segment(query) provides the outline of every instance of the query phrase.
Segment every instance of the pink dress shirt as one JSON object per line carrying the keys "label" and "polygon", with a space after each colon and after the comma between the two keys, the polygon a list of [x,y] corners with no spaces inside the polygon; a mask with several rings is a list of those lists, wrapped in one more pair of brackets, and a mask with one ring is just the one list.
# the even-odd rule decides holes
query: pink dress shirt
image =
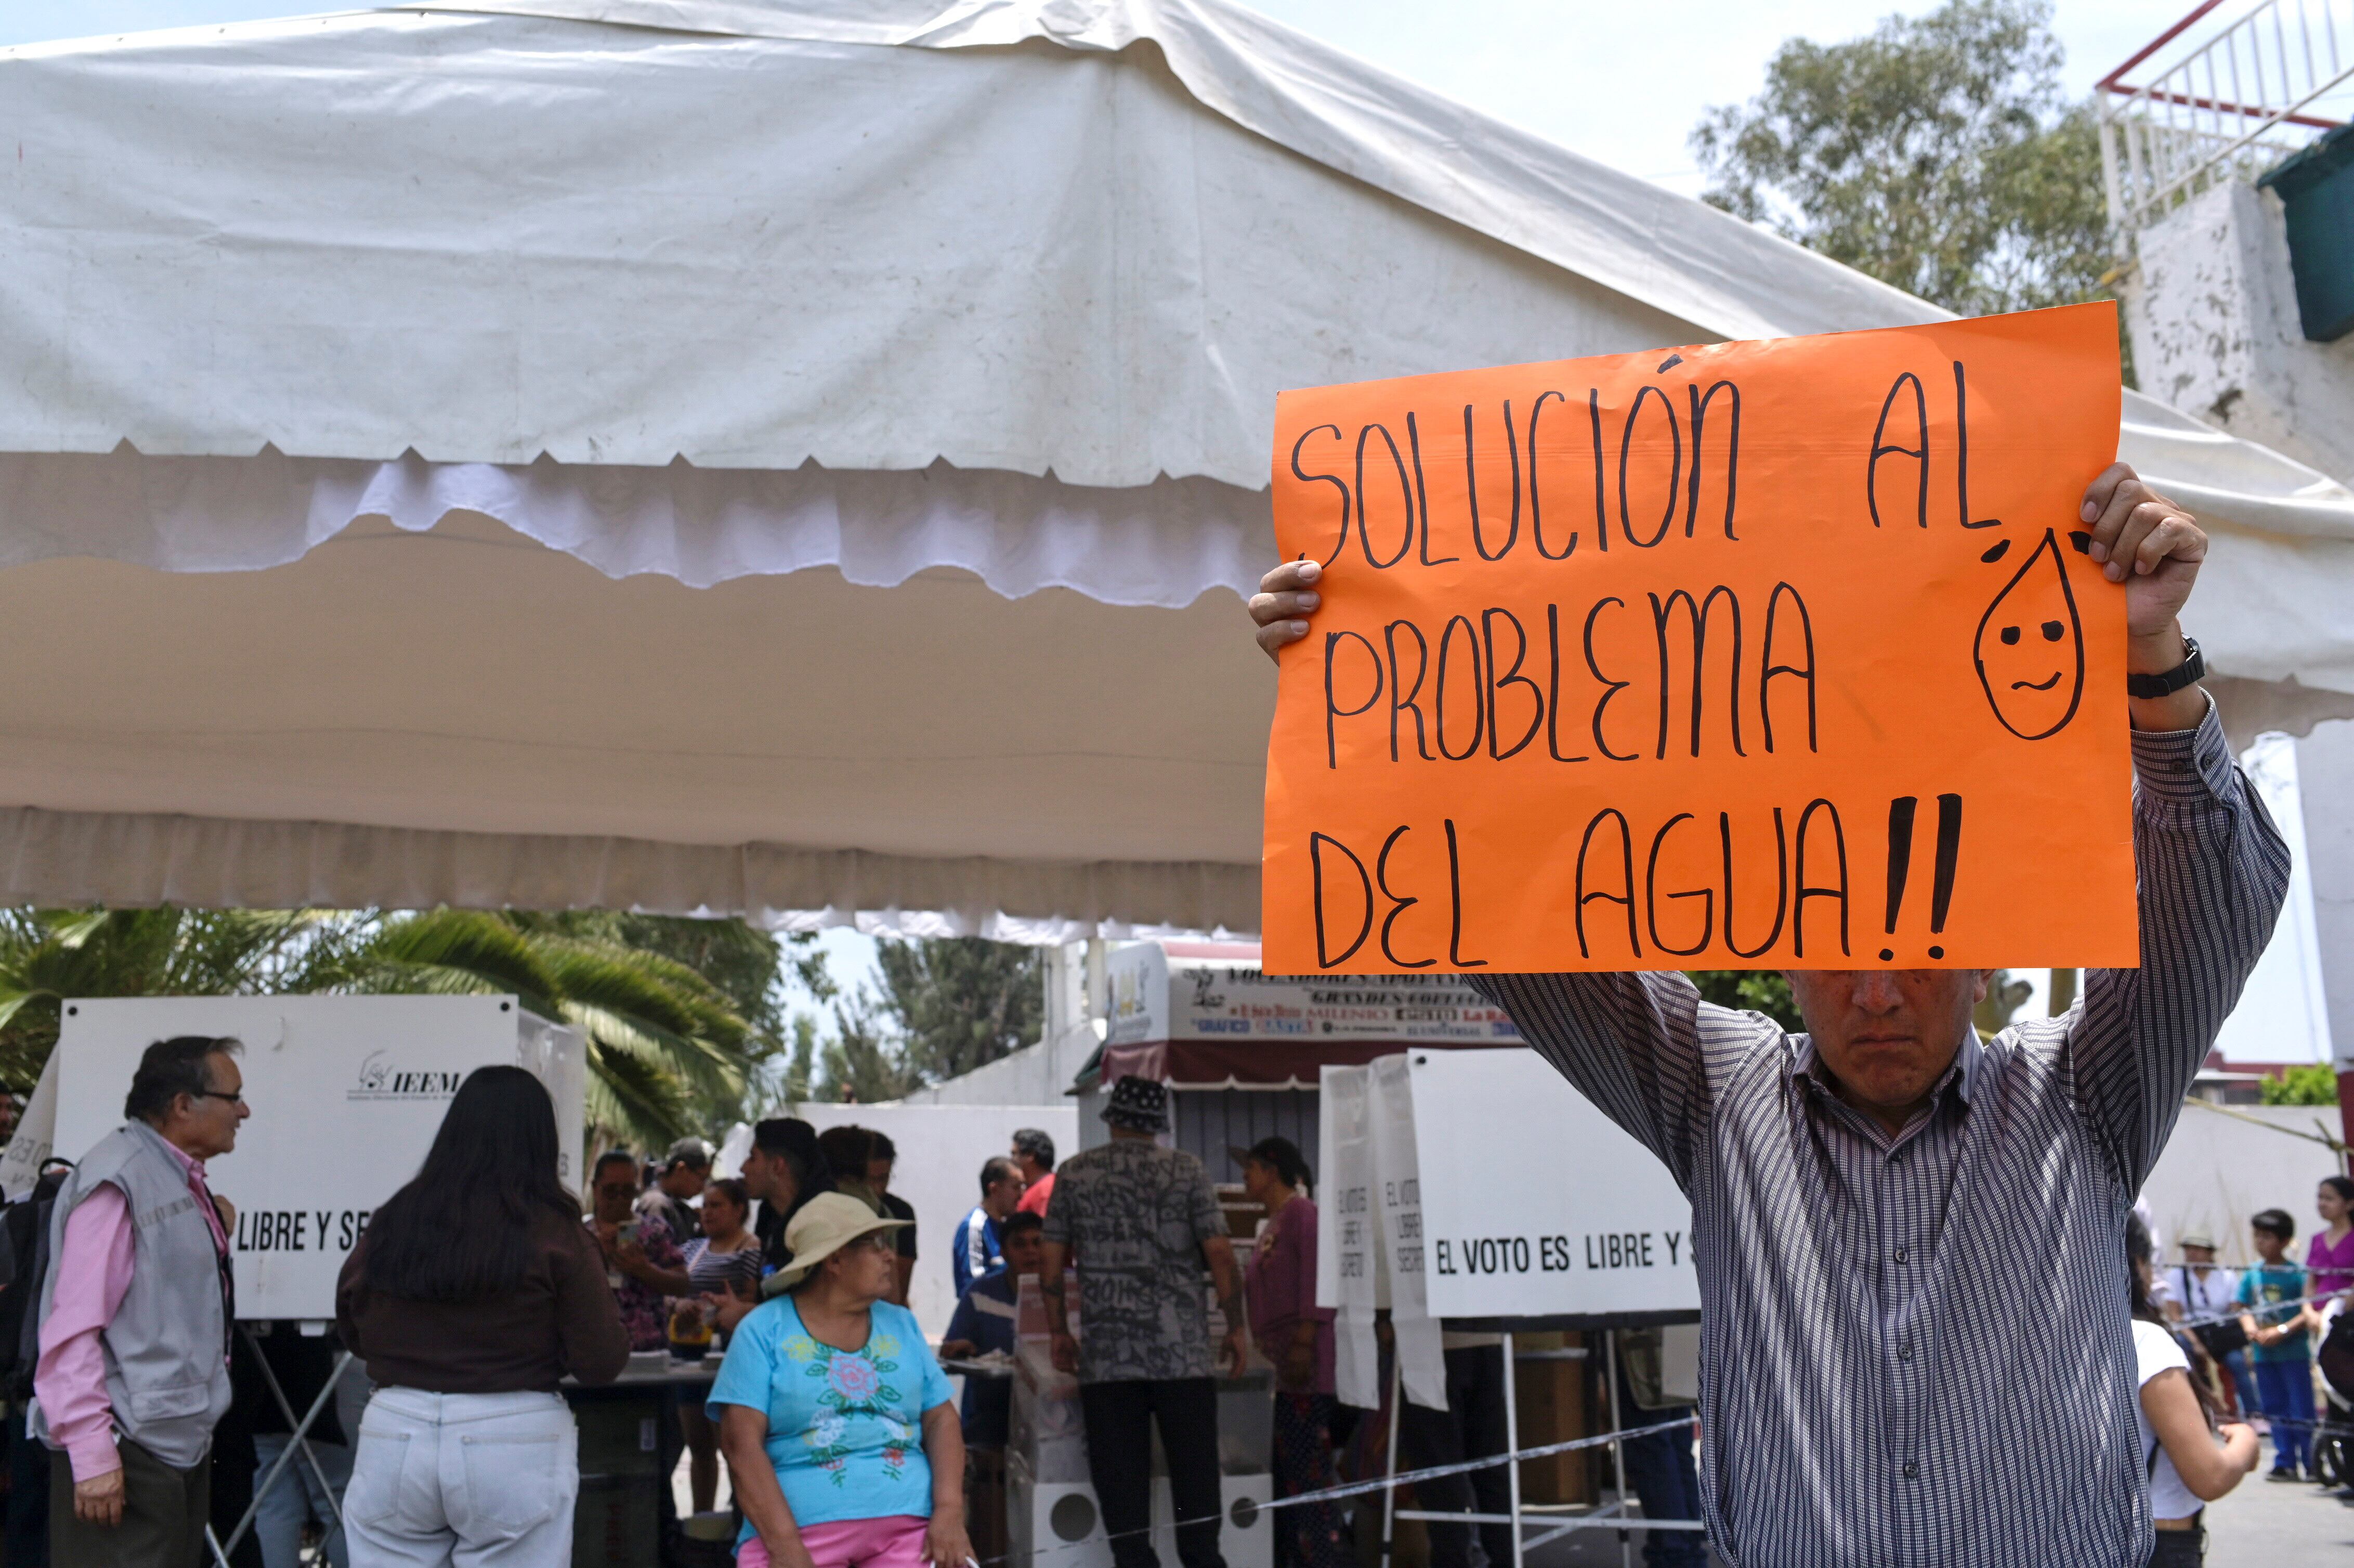
{"label": "pink dress shirt", "polygon": [[[123,1192],[109,1182],[88,1195],[69,1214],[59,1256],[53,1263],[57,1279],[51,1311],[40,1330],[34,1389],[52,1435],[67,1451],[76,1482],[90,1480],[120,1467],[100,1336],[111,1322],[131,1283],[135,1259],[133,1229]],[[228,1238],[206,1182],[203,1164],[173,1146],[222,1255],[228,1252]]]}

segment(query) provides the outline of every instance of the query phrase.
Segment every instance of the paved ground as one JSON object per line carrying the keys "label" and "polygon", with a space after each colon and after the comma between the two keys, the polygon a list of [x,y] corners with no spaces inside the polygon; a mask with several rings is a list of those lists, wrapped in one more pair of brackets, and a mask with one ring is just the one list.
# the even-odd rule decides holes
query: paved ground
{"label": "paved ground", "polygon": [[[2323,1491],[2309,1485],[2269,1484],[2259,1476],[2252,1478],[2208,1510],[2210,1542],[2206,1568],[2322,1568],[2326,1564],[2354,1563],[2354,1496]],[[1618,1535],[1611,1530],[1579,1531],[1561,1545],[1551,1546],[1531,1557],[1531,1568],[1616,1568],[1622,1562]],[[1641,1555],[1638,1537],[1629,1556],[1639,1568]]]}
{"label": "paved ground", "polygon": [[2354,1497],[2302,1484],[2271,1484],[2255,1475],[2207,1510],[2210,1535],[2207,1568],[2296,1568],[2300,1565],[2348,1562],[2347,1550],[2354,1547]]}
{"label": "paved ground", "polygon": [[[2259,1473],[2208,1510],[2210,1538],[2207,1568],[2305,1568],[2308,1565],[2354,1563],[2354,1494],[2324,1491],[2306,1484],[2280,1485],[2265,1482]],[[1606,1529],[1581,1530],[1530,1555],[1527,1568],[1617,1568],[1623,1560],[1641,1563],[1640,1536],[1634,1536],[1624,1560],[1618,1531]],[[683,1463],[676,1478],[676,1494],[682,1513],[688,1508],[685,1467]],[[1173,1553],[1163,1552],[1164,1564],[1173,1563]]]}

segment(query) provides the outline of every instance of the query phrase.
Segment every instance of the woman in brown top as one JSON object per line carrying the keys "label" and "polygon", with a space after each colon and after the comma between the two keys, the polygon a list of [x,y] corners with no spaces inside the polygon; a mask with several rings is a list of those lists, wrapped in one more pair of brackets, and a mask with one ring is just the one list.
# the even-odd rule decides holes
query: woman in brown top
{"label": "woman in brown top", "polygon": [[478,1068],[460,1087],[418,1175],[377,1211],[338,1281],[338,1330],[377,1388],[363,1419],[344,1512],[353,1568],[424,1568],[494,1556],[504,1568],[563,1568],[570,1563],[573,1510],[578,1482],[577,1431],[557,1383],[567,1372],[585,1383],[610,1383],[626,1365],[630,1350],[598,1246],[580,1224],[578,1201],[560,1184],[554,1106],[538,1079],[519,1067]]}

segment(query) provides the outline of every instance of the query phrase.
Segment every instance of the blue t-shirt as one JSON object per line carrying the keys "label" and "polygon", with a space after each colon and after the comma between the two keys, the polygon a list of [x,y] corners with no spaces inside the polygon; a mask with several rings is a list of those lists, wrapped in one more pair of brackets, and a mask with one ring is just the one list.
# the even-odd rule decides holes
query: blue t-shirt
{"label": "blue t-shirt", "polygon": [[[884,1301],[873,1304],[869,1340],[856,1351],[836,1351],[809,1335],[790,1296],[767,1301],[743,1319],[730,1344],[705,1407],[714,1423],[730,1404],[762,1410],[769,1420],[766,1448],[795,1520],[801,1525],[931,1513],[932,1478],[921,1443],[921,1415],[949,1400],[951,1390],[911,1311]],[[753,1533],[748,1521],[738,1542]]]}
{"label": "blue t-shirt", "polygon": [[[2239,1305],[2255,1309],[2251,1314],[2261,1327],[2283,1324],[2296,1315],[2297,1307],[2273,1304],[2298,1302],[2306,1294],[2304,1269],[2290,1264],[2269,1265],[2261,1263],[2243,1272],[2237,1296]],[[2271,1346],[2251,1343],[2247,1350],[2252,1360],[2258,1362],[2303,1362],[2309,1360],[2308,1335],[2301,1329]]]}
{"label": "blue t-shirt", "polygon": [[[960,1300],[943,1339],[970,1341],[983,1356],[996,1351],[1011,1355],[1017,1348],[1016,1322],[1019,1278],[1003,1268],[974,1280]],[[968,1375],[961,1413],[963,1436],[969,1446],[1002,1447],[1009,1442],[1011,1378]]]}

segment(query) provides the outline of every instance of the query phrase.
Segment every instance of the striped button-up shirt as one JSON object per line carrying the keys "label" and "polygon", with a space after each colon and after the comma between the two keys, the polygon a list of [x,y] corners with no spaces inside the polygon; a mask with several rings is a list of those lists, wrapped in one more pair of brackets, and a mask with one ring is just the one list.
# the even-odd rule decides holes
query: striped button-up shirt
{"label": "striped button-up shirt", "polygon": [[[1797,1565],[2140,1568],[2153,1534],[2137,1435],[2123,1231],[2129,1205],[2170,1133],[2186,1090],[2270,935],[2288,879],[2285,845],[2232,760],[2212,708],[2198,730],[2133,736],[2141,969],[2089,972],[2081,1001],[2063,1018],[2019,1023],[1983,1044],[1970,1035],[1924,1110],[1895,1137],[1836,1097],[1805,1036],[1789,1036],[1766,1017],[1713,1007],[1677,974],[1485,976],[1476,982],[1510,1012],[1527,1039],[1605,1112],[1659,1157],[1692,1202],[1694,1255],[1703,1307],[1702,1414],[1704,1511],[1713,1546],[1735,1568]],[[2066,897],[2066,888],[2021,886],[2020,898]]]}

